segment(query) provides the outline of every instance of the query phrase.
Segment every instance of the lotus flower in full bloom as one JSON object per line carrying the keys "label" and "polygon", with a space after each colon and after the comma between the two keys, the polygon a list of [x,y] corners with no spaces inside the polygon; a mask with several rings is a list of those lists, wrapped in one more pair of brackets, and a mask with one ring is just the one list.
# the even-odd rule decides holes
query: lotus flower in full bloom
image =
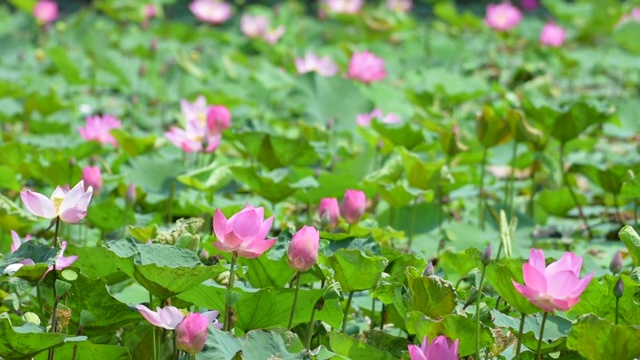
{"label": "lotus flower in full bloom", "polygon": [[489,4],[486,9],[485,23],[492,28],[499,31],[507,31],[519,24],[522,19],[522,14],[520,10],[507,1],[499,4]]}
{"label": "lotus flower in full bloom", "polygon": [[423,340],[422,346],[412,345],[408,345],[408,348],[411,360],[458,360],[459,358],[458,350],[459,346],[459,339],[452,342],[443,335],[441,335],[434,338],[433,342],[430,343],[426,335]]}
{"label": "lotus flower in full bloom", "polygon": [[340,210],[338,200],[335,198],[322,198],[319,204],[318,211],[320,218],[324,224],[326,223],[329,228],[333,228],[337,227],[339,222]]}
{"label": "lotus flower in full bloom", "polygon": [[512,280],[517,291],[539,308],[546,312],[551,312],[555,310],[566,311],[578,303],[580,296],[593,277],[593,272],[581,279],[579,277],[583,258],[567,251],[558,261],[545,266],[545,259],[543,251],[531,248],[529,261],[523,264],[524,286]]}
{"label": "lotus flower in full bloom", "polygon": [[345,193],[343,199],[340,209],[340,213],[347,223],[352,224],[358,222],[363,215],[366,209],[366,196],[364,192],[356,190],[348,189]]}
{"label": "lotus flower in full bloom", "polygon": [[40,0],[33,9],[33,14],[36,19],[40,23],[47,25],[55,21],[58,17],[58,5],[56,1],[48,0]]}
{"label": "lotus flower in full bloom", "polygon": [[37,216],[50,219],[58,218],[63,221],[69,223],[77,223],[85,217],[87,213],[87,208],[92,196],[93,188],[90,186],[85,190],[83,181],[81,181],[69,191],[67,191],[58,185],[49,199],[45,195],[27,190],[21,191],[20,196],[27,209],[32,213]]}
{"label": "lotus flower in full bloom", "polygon": [[357,52],[353,54],[350,60],[348,70],[348,77],[352,79],[361,81],[368,84],[369,83],[382,80],[386,77],[387,73],[384,66],[385,64],[384,60],[367,51],[363,51],[361,52]]}
{"label": "lotus flower in full bloom", "polygon": [[317,260],[318,255],[319,239],[320,234],[318,230],[311,226],[303,226],[299,231],[295,233],[288,249],[288,259],[291,267],[298,271],[303,272],[313,267]]}
{"label": "lotus flower in full bloom", "polygon": [[181,99],[180,103],[181,111],[183,115],[186,122],[197,121],[205,123],[207,118],[207,113],[209,109],[206,98],[200,94],[193,103],[185,99]]}
{"label": "lotus flower in full bloom", "polygon": [[82,138],[86,140],[94,140],[99,142],[102,144],[111,144],[118,147],[118,143],[116,140],[110,133],[110,131],[121,127],[121,121],[114,117],[109,115],[97,116],[91,116],[86,119],[86,126],[78,129],[79,132]]}
{"label": "lotus flower in full bloom", "polygon": [[540,43],[544,45],[555,47],[560,47],[564,43],[566,34],[565,30],[561,27],[549,21],[543,28],[540,35]]}
{"label": "lotus flower in full bloom", "polygon": [[225,22],[232,17],[232,9],[230,4],[220,0],[195,0],[189,4],[189,8],[196,18],[197,18],[201,21],[212,24],[220,24]]}
{"label": "lotus flower in full bloom", "polygon": [[165,136],[175,145],[181,148],[186,153],[196,152],[209,153],[215,151],[221,142],[221,135],[210,132],[205,124],[201,124],[199,121],[188,121],[184,130],[183,128],[173,126],[169,131],[165,132]]}
{"label": "lotus flower in full bloom", "polygon": [[177,348],[190,354],[197,354],[204,348],[208,335],[207,329],[210,324],[219,329],[222,329],[222,324],[217,322],[217,316],[220,314],[216,311],[212,311],[207,313],[189,313],[180,323],[176,329],[176,342]]}
{"label": "lotus flower in full bloom", "polygon": [[328,56],[320,57],[313,53],[307,53],[304,57],[295,59],[295,64],[298,74],[302,74],[315,71],[321,75],[327,77],[334,76],[338,71],[338,67],[336,63]]}
{"label": "lotus flower in full bloom", "polygon": [[266,239],[271,227],[273,221],[273,217],[264,220],[264,210],[262,207],[256,208],[248,204],[244,209],[227,219],[221,211],[217,209],[214,215],[213,224],[213,230],[218,240],[212,244],[219,250],[225,252],[234,252],[243,257],[248,258],[256,258],[269,249],[275,244],[276,239]]}

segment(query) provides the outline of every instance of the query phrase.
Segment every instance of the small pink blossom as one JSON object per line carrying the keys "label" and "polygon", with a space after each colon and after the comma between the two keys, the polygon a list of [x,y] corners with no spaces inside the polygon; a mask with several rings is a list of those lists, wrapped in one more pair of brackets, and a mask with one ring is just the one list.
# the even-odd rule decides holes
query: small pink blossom
{"label": "small pink blossom", "polygon": [[163,308],[157,307],[157,311],[153,311],[143,305],[140,304],[135,307],[145,319],[150,322],[154,326],[163,328],[169,330],[173,330],[181,323],[185,316],[178,308],[171,306],[166,306]]}
{"label": "small pink blossom", "polygon": [[543,28],[540,35],[540,44],[546,45],[554,47],[558,47],[562,45],[565,40],[566,34],[565,30],[561,27],[549,21]]}
{"label": "small pink blossom", "polygon": [[334,228],[338,226],[339,222],[340,210],[337,198],[322,198],[319,204],[318,211],[320,218],[324,224],[326,223],[329,228]]}
{"label": "small pink blossom", "polygon": [[364,0],[325,0],[326,3],[330,12],[338,14],[354,14],[359,12],[364,3]]}
{"label": "small pink blossom", "polygon": [[283,25],[281,25],[275,28],[266,30],[266,31],[263,35],[263,40],[272,45],[276,44],[284,34],[286,29]]}
{"label": "small pink blossom", "polygon": [[103,181],[101,171],[99,167],[95,166],[89,166],[82,169],[83,174],[82,178],[86,186],[93,187],[96,193],[99,193],[103,185]]}
{"label": "small pink blossom", "polygon": [[348,189],[345,193],[343,199],[340,209],[340,213],[347,223],[352,224],[357,223],[362,217],[366,209],[366,196],[364,192],[356,190]]}
{"label": "small pink blossom", "polygon": [[321,75],[327,77],[334,76],[338,71],[338,67],[336,63],[332,60],[330,56],[319,57],[313,53],[307,53],[304,57],[295,59],[295,65],[297,70],[299,74],[302,74],[315,71]]}
{"label": "small pink blossom", "polygon": [[288,258],[290,266],[297,271],[303,272],[313,267],[317,260],[319,243],[319,231],[311,226],[303,226],[299,231],[294,234],[288,249]]}
{"label": "small pink blossom", "polygon": [[375,109],[370,113],[357,114],[356,119],[356,124],[365,127],[370,126],[371,122],[375,117],[384,123],[390,124],[397,123],[401,122],[400,118],[394,113],[388,113],[387,115],[383,115],[380,109]]}
{"label": "small pink blossom", "polygon": [[415,345],[408,345],[411,360],[458,360],[459,358],[458,350],[459,346],[459,341],[458,339],[453,342],[443,335],[441,335],[434,338],[433,342],[430,343],[427,336],[424,337],[421,348]]}
{"label": "small pink blossom", "polygon": [[102,116],[96,115],[94,116],[87,117],[85,126],[78,129],[79,132],[82,138],[88,141],[92,140],[100,142],[102,144],[111,144],[114,146],[118,146],[118,142],[110,133],[111,130],[121,128],[121,121],[114,117],[109,115],[104,115]]}
{"label": "small pink blossom", "polygon": [[222,324],[217,321],[219,313],[218,311],[211,311],[206,313],[189,313],[176,328],[176,344],[178,349],[193,355],[199,353],[204,348],[208,335],[207,328],[211,324],[218,329],[222,329]]}
{"label": "small pink blossom", "polygon": [[23,242],[21,240],[18,234],[13,230],[11,230],[11,236],[12,240],[11,247],[11,253],[15,253],[20,247],[23,243],[30,241],[31,239],[30,235],[26,235]]}
{"label": "small pink blossom", "polygon": [[262,207],[256,208],[248,204],[244,209],[227,219],[218,208],[214,214],[213,225],[213,229],[217,239],[213,244],[218,250],[225,252],[235,252],[240,256],[247,258],[256,258],[269,249],[275,244],[276,239],[266,239],[271,227],[273,220],[273,215],[264,221],[264,210]]}
{"label": "small pink blossom", "polygon": [[249,38],[253,38],[262,37],[266,32],[270,24],[269,20],[266,16],[260,15],[251,15],[246,13],[242,15],[240,23],[242,33]]}
{"label": "small pink blossom", "polygon": [[83,181],[81,181],[72,189],[67,191],[59,186],[57,186],[50,198],[30,190],[23,190],[20,194],[22,200],[28,210],[36,216],[52,219],[59,218],[63,221],[69,223],[77,223],[85,217],[87,213],[87,208],[92,196],[93,190],[90,185],[85,191]]}
{"label": "small pink blossom", "polygon": [[386,5],[388,9],[393,11],[396,12],[408,12],[411,10],[413,3],[412,5],[412,0],[386,0]]}
{"label": "small pink blossom", "polygon": [[546,266],[543,250],[538,250],[531,248],[529,261],[523,264],[524,286],[512,280],[514,286],[518,292],[545,312],[551,312],[555,310],[566,311],[578,303],[580,296],[593,277],[593,272],[581,279],[579,278],[583,258],[567,251],[559,260]]}
{"label": "small pink blossom", "polygon": [[210,134],[220,134],[231,126],[231,114],[229,110],[225,106],[219,105],[215,105],[208,108],[206,119],[207,124],[207,128]]}
{"label": "small pink blossom", "polygon": [[225,22],[232,17],[232,9],[231,5],[221,0],[195,0],[189,4],[189,8],[196,18],[197,18],[201,21],[212,24],[220,24]]}
{"label": "small pink blossom", "polygon": [[40,0],[35,6],[33,10],[33,14],[36,19],[40,23],[47,25],[55,21],[58,17],[58,5],[56,1],[48,0]]}
{"label": "small pink blossom", "polygon": [[485,23],[492,28],[499,31],[507,31],[519,24],[522,19],[522,15],[520,10],[507,1],[499,4],[489,4],[486,9]]}
{"label": "small pink blossom", "polygon": [[130,183],[128,187],[127,188],[125,195],[125,201],[129,204],[134,204],[136,200],[137,196],[137,194],[136,187],[134,183]]}
{"label": "small pink blossom", "polygon": [[181,111],[186,121],[186,122],[195,121],[200,122],[204,124],[206,122],[207,116],[209,109],[206,98],[200,94],[193,103],[190,102],[183,98],[180,102]]}
{"label": "small pink blossom", "polygon": [[352,79],[361,81],[365,83],[369,83],[382,80],[386,77],[387,73],[385,69],[385,61],[382,59],[367,51],[355,52],[350,59],[348,71],[348,77]]}
{"label": "small pink blossom", "polygon": [[177,127],[173,127],[168,131],[164,133],[167,139],[187,153],[195,152],[208,153],[215,151],[220,144],[221,140],[221,135],[211,133],[206,125],[196,121],[188,121],[184,129]]}
{"label": "small pink blossom", "polygon": [[539,1],[537,0],[520,0],[520,4],[523,9],[527,11],[531,11],[536,9],[539,5]]}
{"label": "small pink blossom", "polygon": [[154,17],[158,16],[158,10],[155,4],[147,4],[143,6],[143,16],[145,20],[149,20]]}

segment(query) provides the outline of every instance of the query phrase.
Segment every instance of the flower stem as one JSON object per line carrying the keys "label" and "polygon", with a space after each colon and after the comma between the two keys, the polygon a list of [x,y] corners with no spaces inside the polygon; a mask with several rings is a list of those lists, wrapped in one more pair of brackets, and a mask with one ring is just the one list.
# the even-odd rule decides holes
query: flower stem
{"label": "flower stem", "polygon": [[295,275],[296,280],[295,283],[295,290],[293,303],[288,324],[287,329],[291,329],[292,324],[298,297],[300,282],[301,275],[299,271],[297,271]]}
{"label": "flower stem", "polygon": [[484,181],[486,170],[486,165],[488,153],[488,149],[486,146],[484,149],[481,165],[481,169],[479,193],[478,212],[479,210],[479,225],[482,230],[484,230],[485,217],[484,200]]}
{"label": "flower stem", "polygon": [[[57,322],[57,317],[56,317],[58,301],[59,301],[56,291],[56,286],[55,284],[57,279],[56,264],[56,258],[52,265],[52,271],[54,279],[53,294],[54,300],[53,309],[51,317],[51,327],[50,332],[52,333],[56,332]],[[56,248],[58,245],[58,239],[60,228],[60,219],[61,218],[57,217],[54,219],[55,225],[53,248]],[[49,348],[48,356],[49,360],[53,360],[54,356],[55,348]]]}
{"label": "flower stem", "polygon": [[588,239],[591,240],[592,236],[591,229],[584,214],[581,203],[579,203],[575,193],[568,180],[568,177],[564,170],[564,143],[561,143],[560,150],[560,171],[561,171],[564,184],[566,185],[572,199],[578,211],[579,217],[582,221],[587,231],[588,235]]}
{"label": "flower stem", "polygon": [[512,150],[512,155],[510,167],[510,172],[505,189],[505,211],[510,219],[513,215],[513,199],[515,191],[514,189],[515,185],[515,166],[517,154],[517,142],[514,138],[514,142]]}
{"label": "flower stem", "polygon": [[310,320],[307,329],[305,337],[305,348],[310,351],[311,344],[311,340],[313,332],[313,328],[315,324],[315,312],[318,305],[317,302],[313,307]]}
{"label": "flower stem", "polygon": [[344,311],[342,326],[341,332],[346,334],[346,329],[348,317],[349,310],[351,305],[352,298],[353,298],[354,293],[353,291],[349,293],[349,294],[346,305]]}
{"label": "flower stem", "polygon": [[484,279],[487,266],[483,264],[483,269],[481,274],[479,286],[477,292],[476,307],[475,311],[476,319],[476,358],[480,360],[480,332],[481,328],[480,315],[480,302],[481,298]]}
{"label": "flower stem", "polygon": [[542,360],[541,347],[543,339],[543,334],[544,328],[548,314],[548,312],[544,312],[539,335],[537,351],[537,360]]}
{"label": "flower stem", "polygon": [[615,320],[614,324],[616,325],[618,324],[619,314],[619,303],[620,297],[616,296],[615,314]]}
{"label": "flower stem", "polygon": [[227,293],[225,316],[224,331],[231,331],[232,321],[232,305],[228,303],[232,293],[232,289],[234,285],[235,272],[235,268],[237,257],[237,253],[232,251],[232,257],[230,270],[230,274],[228,282]]}
{"label": "flower stem", "polygon": [[525,318],[526,320],[526,314],[521,312],[521,316],[519,328],[518,332],[517,337],[516,351],[514,359],[518,359],[519,357],[520,352],[521,348],[522,336],[524,328]]}

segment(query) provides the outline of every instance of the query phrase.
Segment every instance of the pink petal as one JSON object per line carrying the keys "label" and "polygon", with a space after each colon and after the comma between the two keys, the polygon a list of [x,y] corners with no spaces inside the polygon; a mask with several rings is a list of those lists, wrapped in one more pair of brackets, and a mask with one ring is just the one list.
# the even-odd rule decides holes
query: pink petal
{"label": "pink petal", "polygon": [[22,243],[17,233],[13,230],[11,230],[11,236],[12,240],[11,247],[11,253],[15,253],[21,245]]}
{"label": "pink petal", "polygon": [[32,213],[37,216],[51,219],[56,217],[55,209],[51,200],[45,196],[39,193],[33,192],[29,190],[23,190],[20,194],[22,200],[26,208]]}
{"label": "pink petal", "polygon": [[244,209],[235,215],[228,221],[232,231],[240,237],[244,238],[249,237],[255,236],[261,229],[262,223],[262,219],[257,212],[253,209]]}
{"label": "pink petal", "polygon": [[176,328],[184,318],[185,316],[178,308],[171,306],[166,306],[163,308],[157,308],[160,320],[162,323],[161,327],[171,330]]}
{"label": "pink petal", "polygon": [[512,282],[516,290],[527,299],[531,302],[539,297],[539,292],[524,285],[519,284],[512,280]]}
{"label": "pink petal", "polygon": [[263,222],[259,230],[255,235],[255,239],[259,239],[261,240],[266,238],[271,229],[273,221],[273,216],[272,216],[267,219],[267,220]]}
{"label": "pink petal", "polygon": [[225,234],[229,233],[228,224],[228,220],[220,210],[216,209],[213,220],[213,229],[215,234],[218,239],[223,239]]}
{"label": "pink petal", "polygon": [[258,240],[254,241],[246,246],[244,244],[237,250],[239,255],[246,258],[254,258],[258,257],[271,248],[275,243],[277,239],[268,239],[266,240]]}
{"label": "pink petal", "polygon": [[86,209],[84,210],[76,208],[70,208],[63,212],[59,215],[61,220],[67,223],[77,223],[81,221],[86,215],[87,213]]}
{"label": "pink petal", "polygon": [[[575,255],[569,252],[565,252],[562,257],[558,260],[550,264],[545,270],[545,276],[549,277],[558,272],[566,271],[570,271],[574,272],[576,276],[578,276],[582,262],[580,258],[579,263]],[[576,273],[575,265],[577,264],[581,265],[577,269]]]}
{"label": "pink petal", "polygon": [[449,345],[445,336],[437,336],[434,340],[429,349],[426,355],[428,359],[436,359],[447,360],[452,358],[450,350]]}
{"label": "pink petal", "polygon": [[427,360],[421,348],[415,345],[408,345],[408,348],[411,360]]}
{"label": "pink petal", "polygon": [[523,271],[524,281],[527,287],[535,290],[540,293],[547,293],[548,282],[543,273],[533,266],[529,263],[523,263]]}
{"label": "pink petal", "polygon": [[61,270],[72,265],[78,258],[79,257],[76,255],[65,257],[60,255],[56,261],[56,270]]}
{"label": "pink petal", "polygon": [[592,279],[594,275],[593,272],[592,272],[585,277],[579,280],[577,284],[570,293],[569,296],[572,297],[578,298],[583,292],[586,288]]}
{"label": "pink petal", "polygon": [[544,273],[544,272],[546,265],[543,250],[539,250],[532,248],[531,248],[529,261],[528,261],[530,265],[539,270],[539,271]]}
{"label": "pink petal", "polygon": [[[551,304],[553,305],[553,309],[555,310],[566,311],[570,310],[574,305],[578,303],[579,299],[575,297],[575,299],[562,300],[556,299],[551,300]],[[550,310],[544,310],[547,311],[552,311]]]}
{"label": "pink petal", "polygon": [[139,304],[135,306],[136,308],[145,319],[155,326],[160,327],[162,327],[160,317],[158,313],[153,311],[149,309],[146,306]]}
{"label": "pink petal", "polygon": [[570,296],[573,289],[575,289],[579,282],[577,276],[572,271],[568,270],[564,270],[556,273],[549,277],[547,294],[552,297],[556,299],[568,299]]}

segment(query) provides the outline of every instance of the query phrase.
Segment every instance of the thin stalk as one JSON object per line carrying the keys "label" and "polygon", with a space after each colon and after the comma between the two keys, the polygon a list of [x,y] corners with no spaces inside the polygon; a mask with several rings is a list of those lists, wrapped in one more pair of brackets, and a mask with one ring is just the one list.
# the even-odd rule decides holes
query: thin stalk
{"label": "thin stalk", "polygon": [[488,153],[488,149],[486,146],[484,149],[481,165],[481,174],[479,192],[479,204],[478,208],[479,214],[479,225],[482,230],[484,230],[485,216],[484,201],[485,203],[484,194],[484,181],[486,170],[486,165]]}
{"label": "thin stalk", "polygon": [[[154,356],[153,359],[156,360],[158,359],[157,347],[156,332],[156,328],[154,325],[152,328],[153,352]],[[150,292],[149,294],[149,307],[152,308],[153,308],[153,296]]]}
{"label": "thin stalk", "polygon": [[348,297],[344,312],[342,326],[341,332],[344,333],[346,333],[346,328],[348,317],[349,310],[351,305],[352,297],[353,299],[354,291],[350,292]]}
{"label": "thin stalk", "polygon": [[484,279],[487,266],[484,264],[480,279],[477,296],[475,313],[476,317],[476,358],[480,360],[480,335],[481,325],[479,315],[480,317],[480,302],[481,298]]}
{"label": "thin stalk", "polygon": [[[528,214],[532,219],[534,215],[534,203],[536,187],[535,176],[537,167],[538,159],[534,160],[534,161],[531,166],[531,170],[529,175],[530,183],[531,181],[530,190],[530,196],[528,206]],[[534,156],[537,156],[537,152],[536,152]]]}
{"label": "thin stalk", "polygon": [[307,329],[305,337],[305,349],[310,350],[312,334],[313,334],[313,328],[315,324],[315,318],[314,320],[317,304],[317,302],[313,307],[310,320]]}
{"label": "thin stalk", "polygon": [[634,225],[636,229],[638,226],[638,200],[634,201]]}
{"label": "thin stalk", "polygon": [[505,188],[505,210],[509,218],[513,215],[514,199],[513,199],[515,191],[515,165],[517,153],[517,147],[518,143],[514,140],[514,144],[513,144],[511,161],[510,168],[510,173],[509,177],[507,181],[507,185]]}
{"label": "thin stalk", "polygon": [[230,331],[231,329],[232,321],[231,316],[232,318],[232,306],[228,302],[231,297],[231,290],[234,286],[235,268],[237,257],[235,250],[232,254],[231,266],[230,271],[230,276],[228,281],[226,305],[225,316],[224,331]]}
{"label": "thin stalk", "polygon": [[294,315],[299,291],[301,274],[298,270],[295,275],[296,279],[295,284],[295,290],[293,303],[288,324],[287,329],[291,329],[293,318]]}
{"label": "thin stalk", "polygon": [[620,297],[616,296],[615,314],[615,320],[614,324],[616,325],[618,324],[619,314],[619,303]]}
{"label": "thin stalk", "polygon": [[622,219],[619,208],[618,203],[617,195],[615,194],[613,194],[613,196],[614,206],[616,219],[619,224],[622,224]]}
{"label": "thin stalk", "polygon": [[[52,333],[56,332],[57,322],[57,308],[59,300],[57,295],[56,288],[55,284],[57,279],[56,262],[55,259],[52,266],[52,271],[54,278],[54,283],[53,290],[54,300],[53,309],[51,317],[51,327],[50,332]],[[56,248],[58,244],[58,239],[60,228],[60,219],[58,216],[55,220],[55,226],[53,247]],[[48,356],[49,360],[53,360],[54,356],[55,348],[49,348]]]}
{"label": "thin stalk", "polygon": [[525,318],[526,320],[526,314],[521,312],[521,316],[519,328],[518,332],[517,337],[516,351],[514,359],[518,360],[520,352],[521,348],[522,336],[524,328]]}
{"label": "thin stalk", "polygon": [[[56,323],[56,318],[57,308],[60,300],[57,296],[54,300],[53,311],[52,318],[51,323],[52,321],[51,331],[49,332],[53,333],[56,332],[57,322]],[[48,354],[48,360],[54,360],[54,354],[55,350],[54,348],[50,348]],[[55,291],[55,283],[54,285],[54,293]]]}
{"label": "thin stalk", "polygon": [[411,253],[412,244],[414,235],[415,225],[415,216],[417,204],[417,201],[414,201],[414,203],[410,211],[410,215],[409,230],[408,239],[407,252]]}
{"label": "thin stalk", "polygon": [[381,310],[381,315],[379,327],[380,330],[384,330],[384,326],[386,315],[386,306],[383,302]]}
{"label": "thin stalk", "polygon": [[375,299],[372,295],[372,307],[370,327],[369,326],[370,331],[373,331],[375,328],[375,323],[374,319],[375,311]]}
{"label": "thin stalk", "polygon": [[591,229],[588,223],[583,211],[582,206],[578,201],[574,191],[569,182],[568,177],[564,170],[564,143],[561,143],[560,150],[560,168],[564,184],[566,185],[569,191],[571,197],[578,210],[579,216],[583,223],[587,231],[588,235],[588,239],[591,240],[592,236]]}
{"label": "thin stalk", "polygon": [[541,347],[543,339],[543,334],[544,328],[548,314],[548,312],[544,312],[539,335],[537,351],[537,360],[542,360]]}
{"label": "thin stalk", "polygon": [[173,202],[175,194],[176,188],[176,183],[174,180],[171,184],[166,215],[167,219],[167,223],[171,223],[172,221],[172,212]]}

